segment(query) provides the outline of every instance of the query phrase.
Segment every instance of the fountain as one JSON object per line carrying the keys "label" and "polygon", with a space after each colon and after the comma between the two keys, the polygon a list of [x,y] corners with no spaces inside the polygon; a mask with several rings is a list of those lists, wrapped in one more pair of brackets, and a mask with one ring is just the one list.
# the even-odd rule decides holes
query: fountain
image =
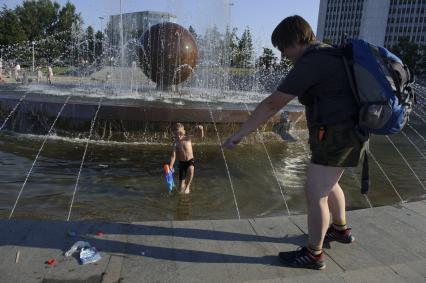
{"label": "fountain", "polygon": [[185,81],[191,75],[192,71],[196,66],[198,59],[198,48],[194,38],[187,30],[178,24],[166,22],[167,23],[158,24],[153,26],[142,35],[142,48],[140,48],[140,56],[139,56],[144,73],[148,77],[156,83],[159,90],[170,90],[172,85],[176,85]]}
{"label": "fountain", "polygon": [[[178,24],[166,22],[153,26],[144,33],[136,44],[138,50],[136,58],[132,58],[132,66],[128,75],[128,69],[121,66],[115,70],[111,68],[104,83],[99,83],[96,79],[83,83],[88,67],[82,69],[78,86],[62,82],[48,88],[43,85],[32,84],[23,86],[7,85],[5,93],[0,100],[0,113],[7,116],[21,99],[22,95],[26,97],[21,106],[16,110],[14,122],[3,125],[4,129],[22,133],[43,134],[45,127],[63,105],[63,95],[72,97],[60,117],[54,132],[60,136],[77,137],[86,132],[97,107],[99,97],[103,97],[102,106],[97,116],[98,122],[93,134],[93,139],[134,142],[143,141],[154,141],[167,142],[169,138],[164,129],[174,122],[212,124],[212,117],[223,135],[230,134],[237,124],[247,120],[249,113],[246,109],[247,104],[252,109],[266,93],[252,93],[223,89],[223,84],[216,88],[183,87],[178,89],[178,85],[188,79],[197,67],[198,49],[196,41],[188,31]],[[277,114],[261,131],[270,133],[274,131],[279,135],[270,135],[271,139],[291,138],[288,133],[290,124],[300,118],[303,108],[297,104],[292,104],[284,115]],[[145,84],[137,86],[138,92],[134,92],[136,61],[140,61],[140,66],[144,74],[156,84],[155,89],[145,77]],[[112,78],[107,77],[120,72],[120,81],[114,84]],[[130,41],[123,44],[123,49],[130,45]],[[205,102],[210,100],[212,109]],[[119,54],[127,54],[122,49]],[[108,130],[113,135],[107,135]],[[130,83],[130,90],[126,88]]]}

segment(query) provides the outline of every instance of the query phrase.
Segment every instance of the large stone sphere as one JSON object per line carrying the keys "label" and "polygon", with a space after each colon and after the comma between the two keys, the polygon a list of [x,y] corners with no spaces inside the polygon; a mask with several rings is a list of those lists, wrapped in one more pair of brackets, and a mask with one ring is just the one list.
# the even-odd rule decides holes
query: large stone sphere
{"label": "large stone sphere", "polygon": [[186,80],[190,75],[197,64],[198,56],[198,47],[193,37],[190,32],[178,24],[168,22],[152,26],[149,30],[145,31],[141,38],[141,46],[139,54],[140,62],[144,73],[153,81],[157,83],[157,88],[162,89],[169,89],[171,85],[176,85]]}

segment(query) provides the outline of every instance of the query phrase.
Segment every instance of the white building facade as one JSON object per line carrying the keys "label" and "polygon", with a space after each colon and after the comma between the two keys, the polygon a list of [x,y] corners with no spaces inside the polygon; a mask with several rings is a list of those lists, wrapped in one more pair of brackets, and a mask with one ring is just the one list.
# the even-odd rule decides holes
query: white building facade
{"label": "white building facade", "polygon": [[318,21],[317,38],[322,41],[327,40],[335,44],[341,43],[345,34],[350,38],[361,38],[373,44],[388,47],[398,44],[399,39],[404,37],[409,39],[409,41],[420,45],[426,45],[426,0],[320,0],[320,7]]}
{"label": "white building facade", "polygon": [[[133,31],[133,32],[141,30],[145,31],[152,26],[156,24],[167,22],[171,22],[176,23],[178,18],[172,14],[163,12],[147,11],[142,11],[140,12],[125,13],[122,15],[123,25],[123,29],[126,31]],[[120,29],[121,17],[120,15],[113,15],[110,17],[110,21],[114,29],[117,31]]]}

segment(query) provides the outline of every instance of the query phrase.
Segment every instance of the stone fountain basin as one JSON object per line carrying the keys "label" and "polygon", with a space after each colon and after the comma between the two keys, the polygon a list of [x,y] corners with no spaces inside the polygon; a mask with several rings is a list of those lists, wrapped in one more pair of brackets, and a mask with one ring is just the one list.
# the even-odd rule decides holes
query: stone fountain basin
{"label": "stone fountain basin", "polygon": [[[97,115],[98,125],[103,125],[111,131],[124,132],[135,132],[142,131],[146,134],[148,132],[164,132],[169,130],[172,123],[177,122],[192,124],[213,124],[213,120],[222,133],[227,133],[235,131],[235,126],[247,120],[256,104],[240,104],[227,104],[211,102],[199,103],[188,103],[181,105],[165,102],[161,99],[150,101],[139,99],[122,99],[102,97],[101,106]],[[42,93],[26,93],[15,88],[1,86],[0,91],[0,113],[4,120],[25,94],[26,96],[17,109],[15,114],[5,126],[5,129],[17,132],[40,134],[46,133],[48,127],[55,118],[69,95],[54,95]],[[55,127],[58,132],[88,132],[90,124],[98,108],[100,97],[72,96],[62,112]],[[299,119],[304,109],[302,105],[294,104],[286,107],[274,116],[262,127],[261,131],[269,131],[276,125],[282,121],[282,113],[286,112],[286,121],[291,123]],[[95,131],[106,131],[98,126]]]}

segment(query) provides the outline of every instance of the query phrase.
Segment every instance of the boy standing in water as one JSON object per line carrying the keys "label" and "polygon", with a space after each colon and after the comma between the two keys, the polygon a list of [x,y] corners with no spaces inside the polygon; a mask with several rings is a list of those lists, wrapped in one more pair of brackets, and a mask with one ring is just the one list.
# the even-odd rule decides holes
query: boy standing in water
{"label": "boy standing in water", "polygon": [[[182,123],[176,123],[174,131],[175,140],[171,157],[170,164],[170,168],[173,168],[176,159],[176,155],[179,162],[179,193],[190,194],[190,187],[194,174],[194,169],[195,165],[192,146],[191,135],[187,135]],[[200,138],[204,138],[204,131],[202,125],[197,125],[195,128],[195,137]]]}

